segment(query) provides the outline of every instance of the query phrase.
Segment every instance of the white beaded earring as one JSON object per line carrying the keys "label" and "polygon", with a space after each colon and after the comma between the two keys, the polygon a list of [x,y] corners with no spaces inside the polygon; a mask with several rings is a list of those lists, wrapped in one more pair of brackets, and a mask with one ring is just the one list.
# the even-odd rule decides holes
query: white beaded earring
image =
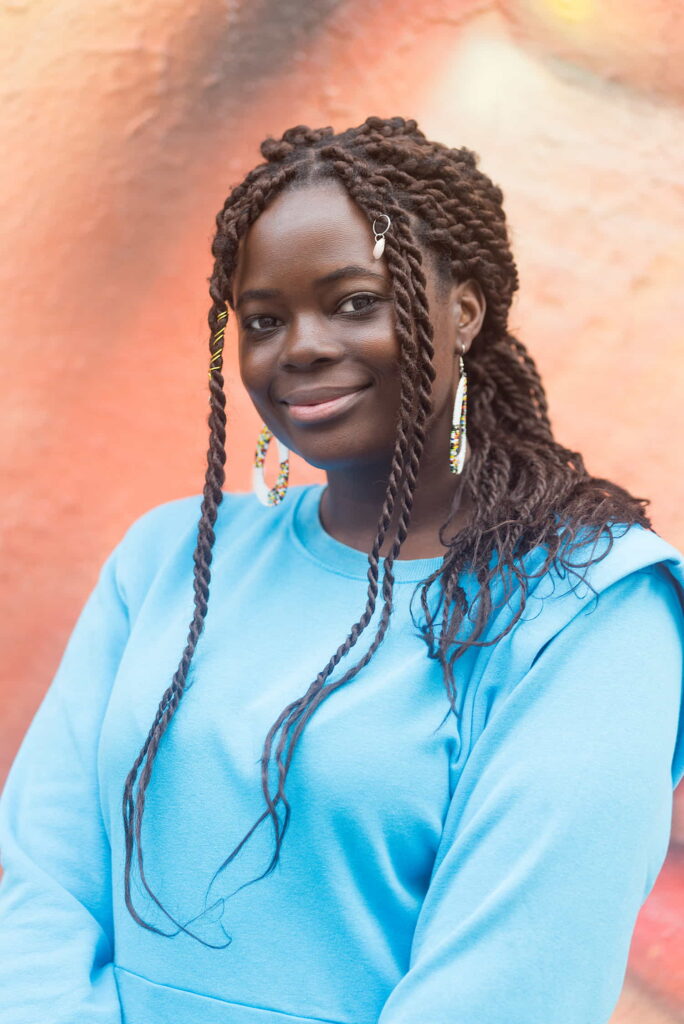
{"label": "white beaded earring", "polygon": [[276,505],[284,499],[288,487],[289,473],[289,450],[280,440],[276,438],[279,462],[279,473],[274,487],[269,489],[266,483],[264,473],[264,464],[269,444],[274,435],[265,425],[258,437],[252,476],[253,490],[260,502],[266,506]]}
{"label": "white beaded earring", "polygon": [[460,474],[463,469],[466,453],[467,440],[466,429],[467,394],[467,382],[462,353],[459,357],[460,371],[460,376],[456,393],[453,413],[450,443],[450,466],[453,473]]}

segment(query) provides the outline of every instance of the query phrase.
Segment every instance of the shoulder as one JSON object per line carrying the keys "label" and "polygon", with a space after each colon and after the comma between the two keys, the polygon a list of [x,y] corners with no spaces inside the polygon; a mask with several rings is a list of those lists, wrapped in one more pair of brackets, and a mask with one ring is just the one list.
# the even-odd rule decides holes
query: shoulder
{"label": "shoulder", "polygon": [[[203,493],[170,500],[154,506],[136,518],[127,529],[120,543],[121,547],[128,549],[146,548],[151,544],[153,549],[162,547],[170,540],[176,539],[183,533],[194,529],[198,526],[202,513]],[[289,487],[288,499],[276,506],[263,506],[252,491],[236,491],[224,492],[218,508],[214,528],[217,535],[224,526],[233,526],[241,521],[250,522],[257,520],[273,524],[289,514],[300,493],[309,488],[305,485]]]}
{"label": "shoulder", "polygon": [[[177,541],[180,537],[197,528],[202,514],[203,493],[167,500],[148,509],[132,521],[124,534],[119,546],[123,552],[134,551],[138,553],[142,550],[149,551],[153,554],[164,550],[168,544]],[[238,516],[248,508],[254,512],[257,503],[252,494],[245,492],[224,492],[222,499],[217,511],[217,521]]]}
{"label": "shoulder", "polygon": [[548,552],[536,549],[518,560],[526,579],[527,592],[523,603],[519,587],[506,602],[500,600],[488,628],[490,641],[505,629],[510,629],[499,646],[499,655],[507,660],[511,684],[526,673],[538,658],[542,650],[572,624],[574,632],[580,631],[584,644],[605,643],[606,635],[618,643],[627,622],[639,621],[643,630],[648,630],[653,623],[664,624],[684,640],[684,557],[680,551],[653,531],[637,525],[616,524],[596,540],[584,541],[577,535],[566,552],[543,571]]}
{"label": "shoulder", "polygon": [[[131,522],[111,555],[115,563],[117,581],[122,592],[135,602],[134,595],[140,596],[146,592],[155,576],[166,566],[173,562],[186,571],[192,572],[204,497],[202,492],[160,503],[148,509]],[[252,491],[224,491],[213,526],[215,536],[213,550],[219,547],[224,550],[234,544],[244,547],[260,536],[277,532],[289,519],[301,493],[307,489],[307,485],[289,487],[287,499],[276,506],[263,507]]]}
{"label": "shoulder", "polygon": [[[647,729],[647,717],[658,724],[656,732],[660,746],[666,746],[672,727],[675,733],[671,769],[673,787],[684,777],[684,558],[679,550],[652,530],[637,525],[620,525],[596,545],[580,545],[571,557],[573,564],[590,561],[588,567],[576,569],[585,578],[572,588],[560,586],[557,599],[545,602],[546,621],[536,635],[531,634],[532,665],[539,662],[545,650],[556,650],[552,663],[561,678],[557,685],[568,685],[567,671],[584,671],[591,685],[613,693],[615,705],[636,700],[641,691],[648,710],[644,712],[641,729]],[[570,668],[576,647],[582,650],[584,659]]]}
{"label": "shoulder", "polygon": [[684,584],[684,557],[680,551],[654,531],[638,525],[613,524],[595,541],[583,541],[580,533],[568,559],[582,571],[584,564],[587,568],[587,580],[599,591],[639,571],[663,571],[672,576],[673,583],[680,587]]}
{"label": "shoulder", "polygon": [[[618,524],[596,541],[573,543],[560,564],[555,562],[542,573],[547,553],[536,549],[520,559],[529,588],[521,611],[520,589],[516,588],[507,602],[499,602],[486,639],[491,646],[481,648],[467,698],[470,746],[507,700],[519,701],[521,706],[531,706],[543,693],[554,694],[563,706],[586,685],[612,694],[617,702],[628,698],[629,673],[639,671],[652,694],[671,710],[681,704],[684,651],[684,558],[679,550],[651,530],[635,525]],[[672,777],[676,784],[684,775],[684,721],[680,713]],[[647,674],[638,667],[646,656],[650,659]],[[509,626],[511,630],[495,642],[494,638]]]}
{"label": "shoulder", "polygon": [[[580,532],[563,548],[546,572],[534,576],[535,568],[543,565],[546,552],[536,551],[522,559],[526,571],[531,574],[528,602],[531,616],[543,609],[551,627],[560,625],[581,611],[599,607],[603,593],[619,594],[624,601],[636,590],[652,589],[672,592],[684,605],[684,557],[679,550],[652,530],[636,524],[611,524],[597,538],[585,539],[587,535]],[[660,585],[644,588],[645,579],[660,581]]]}

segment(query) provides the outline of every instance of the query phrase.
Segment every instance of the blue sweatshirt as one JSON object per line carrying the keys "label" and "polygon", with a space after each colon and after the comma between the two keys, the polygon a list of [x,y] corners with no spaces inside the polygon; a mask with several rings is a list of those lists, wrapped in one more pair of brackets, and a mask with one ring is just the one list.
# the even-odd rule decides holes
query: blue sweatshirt
{"label": "blue sweatshirt", "polygon": [[[291,487],[282,505],[264,509],[250,493],[227,493],[218,513],[209,606],[182,702],[158,749],[143,822],[144,865],[149,885],[166,908],[210,945],[180,933],[165,938],[135,924],[123,902],[122,788],[181,657],[193,611],[193,561],[201,494],[156,506],[134,522],[108,558],[73,630],[59,668],[16,757],[0,802],[0,1018],[4,1024],[577,1024],[605,1024],[620,996],[635,919],[663,864],[671,834],[672,789],[684,774],[682,711],[684,563],[677,549],[643,527],[620,528],[606,557],[591,567],[585,585],[551,571],[534,581],[524,616],[501,642],[471,650],[456,665],[458,719],[450,713],[439,662],[432,660],[408,612],[411,596],[440,558],[396,562],[395,605],[388,634],[367,667],[320,705],[299,738],[285,786],[292,813],[277,868],[257,883],[275,850],[272,823],[267,817],[237,857],[209,886],[215,871],[264,811],[259,762],[265,735],[286,705],[304,694],[364,610],[368,557],[325,533],[318,514],[323,485]],[[165,931],[175,931],[133,875],[133,900],[140,916]],[[332,675],[337,679],[367,651],[379,619],[379,606],[370,626]],[[492,617],[491,636],[499,632],[518,608],[514,595]]]}

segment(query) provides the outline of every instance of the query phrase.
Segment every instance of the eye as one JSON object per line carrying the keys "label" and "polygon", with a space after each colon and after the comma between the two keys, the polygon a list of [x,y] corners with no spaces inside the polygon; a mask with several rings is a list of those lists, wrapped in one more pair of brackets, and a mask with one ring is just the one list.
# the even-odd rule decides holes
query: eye
{"label": "eye", "polygon": [[245,330],[252,330],[256,332],[264,332],[273,329],[273,325],[262,326],[262,327],[255,326],[256,321],[277,321],[277,318],[264,315],[258,315],[250,318],[246,318],[243,322],[242,325]]}
{"label": "eye", "polygon": [[354,309],[347,311],[353,315],[360,315],[371,311],[380,300],[378,296],[371,293],[357,293],[354,295],[350,296],[343,301],[338,309],[340,312],[344,312],[341,308],[348,303],[354,303],[360,301],[366,303],[359,309]]}
{"label": "eye", "polygon": [[[372,293],[357,293],[342,300],[336,311],[341,312],[346,316],[360,317],[373,311],[375,307],[383,299]],[[265,315],[255,315],[245,319],[242,323],[243,330],[255,333],[266,333],[273,330],[279,321],[277,317]],[[344,311],[343,307],[348,304],[355,304],[361,302],[361,308],[354,308]]]}

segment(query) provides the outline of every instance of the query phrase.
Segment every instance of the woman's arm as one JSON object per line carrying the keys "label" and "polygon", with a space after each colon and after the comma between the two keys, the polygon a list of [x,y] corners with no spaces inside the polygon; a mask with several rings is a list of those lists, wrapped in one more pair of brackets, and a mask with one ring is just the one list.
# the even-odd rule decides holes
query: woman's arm
{"label": "woman's arm", "polygon": [[621,993],[636,916],[662,867],[670,838],[673,784],[683,775],[681,736],[676,747],[681,712],[683,620],[681,607],[670,575],[659,565],[628,575],[607,588],[544,646],[525,676],[492,714],[466,761],[450,805],[431,881],[414,934],[410,968],[387,999],[377,1024],[606,1024]]}
{"label": "woman's arm", "polygon": [[0,886],[0,1019],[6,1024],[121,1024],[121,1013],[113,971],[113,940],[109,846],[100,809],[96,760],[101,725],[114,679],[128,635],[128,616],[116,581],[117,548],[109,556],[73,630],[54,679],[24,739],[10,773],[0,801],[0,860],[5,871]]}

